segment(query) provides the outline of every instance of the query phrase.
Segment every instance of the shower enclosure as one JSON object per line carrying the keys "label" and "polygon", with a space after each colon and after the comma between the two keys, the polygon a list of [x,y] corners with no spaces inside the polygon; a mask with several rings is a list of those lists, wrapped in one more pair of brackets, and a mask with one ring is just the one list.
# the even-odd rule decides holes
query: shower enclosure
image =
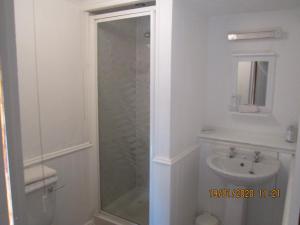
{"label": "shower enclosure", "polygon": [[149,194],[150,122],[150,84],[151,52],[151,17],[149,13],[139,13],[116,17],[108,17],[97,21],[97,56],[98,100],[98,121],[100,180],[100,212],[116,217],[121,218],[134,224],[144,225],[148,225],[149,215]]}

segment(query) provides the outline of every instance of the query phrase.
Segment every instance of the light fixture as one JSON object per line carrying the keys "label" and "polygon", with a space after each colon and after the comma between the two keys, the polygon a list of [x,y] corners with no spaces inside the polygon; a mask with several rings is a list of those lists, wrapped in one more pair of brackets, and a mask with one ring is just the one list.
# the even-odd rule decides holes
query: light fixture
{"label": "light fixture", "polygon": [[276,39],[281,37],[282,35],[282,33],[280,29],[276,29],[272,30],[259,31],[251,32],[236,32],[230,33],[227,35],[227,39],[230,41],[240,40],[244,40],[261,39]]}

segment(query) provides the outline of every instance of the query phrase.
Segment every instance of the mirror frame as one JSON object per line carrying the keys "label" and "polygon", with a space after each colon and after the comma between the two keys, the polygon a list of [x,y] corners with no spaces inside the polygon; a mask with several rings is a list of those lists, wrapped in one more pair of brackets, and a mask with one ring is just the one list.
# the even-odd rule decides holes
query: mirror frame
{"label": "mirror frame", "polygon": [[[268,71],[267,85],[266,96],[266,102],[265,106],[257,106],[259,110],[259,112],[250,114],[268,114],[272,113],[273,105],[274,90],[275,78],[276,58],[276,54],[273,52],[265,52],[261,53],[234,53],[233,56],[233,66],[234,84],[234,88],[233,95],[237,96],[238,90],[238,63],[241,61],[264,61],[269,62]],[[248,114],[246,113],[241,113],[237,111],[237,112],[234,113],[244,114]]]}

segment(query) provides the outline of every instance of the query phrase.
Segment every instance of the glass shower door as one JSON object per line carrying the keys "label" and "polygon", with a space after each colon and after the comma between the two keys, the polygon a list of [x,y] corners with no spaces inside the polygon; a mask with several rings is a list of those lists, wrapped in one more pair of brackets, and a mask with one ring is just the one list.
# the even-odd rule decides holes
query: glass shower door
{"label": "glass shower door", "polygon": [[100,188],[101,210],[105,212],[132,222],[142,225],[148,225],[149,199],[149,154],[150,90],[150,16],[139,17],[102,22],[98,23],[98,96],[99,140],[100,172]]}

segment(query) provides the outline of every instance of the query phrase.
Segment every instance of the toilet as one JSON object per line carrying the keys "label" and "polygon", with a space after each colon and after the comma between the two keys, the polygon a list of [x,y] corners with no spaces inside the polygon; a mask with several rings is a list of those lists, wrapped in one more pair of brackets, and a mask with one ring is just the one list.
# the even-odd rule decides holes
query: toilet
{"label": "toilet", "polygon": [[58,178],[55,170],[51,168],[42,165],[38,165],[33,167],[27,168],[24,171],[25,190],[26,198],[26,205],[31,207],[26,207],[27,219],[28,224],[33,225],[51,225],[53,222],[55,210],[56,200],[56,191],[55,191]]}

